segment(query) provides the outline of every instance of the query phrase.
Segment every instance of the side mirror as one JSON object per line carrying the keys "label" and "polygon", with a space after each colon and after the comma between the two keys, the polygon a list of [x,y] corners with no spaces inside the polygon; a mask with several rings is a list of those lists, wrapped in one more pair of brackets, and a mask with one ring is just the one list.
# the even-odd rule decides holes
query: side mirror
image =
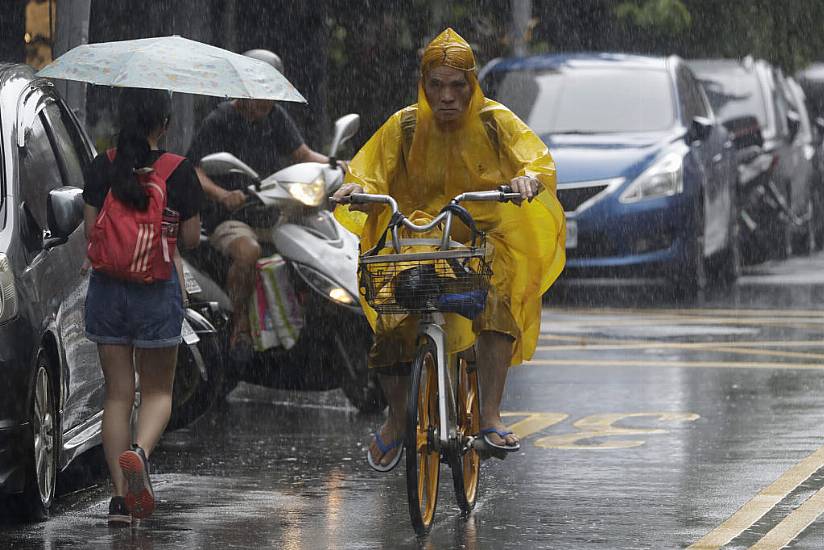
{"label": "side mirror", "polygon": [[711,120],[705,117],[695,116],[691,122],[687,132],[687,139],[690,144],[696,141],[704,141],[711,134],[713,126]]}
{"label": "side mirror", "polygon": [[799,131],[801,122],[801,118],[798,112],[794,111],[789,111],[787,114],[787,119],[789,134],[790,141],[793,141],[797,135]]}
{"label": "side mirror", "polygon": [[339,118],[335,123],[335,127],[333,139],[330,148],[328,157],[332,158],[335,157],[338,147],[353,136],[358,131],[361,117],[357,114],[348,114]]}
{"label": "side mirror", "polygon": [[50,191],[47,198],[47,223],[52,237],[46,244],[46,248],[60,244],[65,243],[69,237],[79,226],[83,220],[83,214],[84,202],[81,189],[74,187],[65,186]]}
{"label": "side mirror", "polygon": [[257,182],[261,181],[259,175],[254,170],[232,154],[225,152],[221,152],[208,155],[200,159],[199,166],[208,176],[222,176],[232,174],[243,174],[252,178]]}

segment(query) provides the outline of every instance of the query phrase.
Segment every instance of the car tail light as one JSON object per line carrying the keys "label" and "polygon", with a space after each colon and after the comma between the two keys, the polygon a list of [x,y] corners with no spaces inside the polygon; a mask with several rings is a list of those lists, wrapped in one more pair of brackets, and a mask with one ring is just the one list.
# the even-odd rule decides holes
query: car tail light
{"label": "car tail light", "polygon": [[14,275],[6,255],[0,253],[0,324],[14,318],[17,315],[18,307],[16,290],[14,280]]}

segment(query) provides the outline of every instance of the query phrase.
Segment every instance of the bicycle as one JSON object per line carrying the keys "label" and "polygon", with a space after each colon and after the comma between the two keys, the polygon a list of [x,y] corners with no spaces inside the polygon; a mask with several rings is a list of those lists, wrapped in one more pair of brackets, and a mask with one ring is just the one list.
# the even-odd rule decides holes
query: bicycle
{"label": "bicycle", "polygon": [[[392,217],[377,244],[359,257],[361,291],[372,308],[380,314],[418,315],[418,349],[412,366],[405,439],[407,493],[411,522],[418,535],[426,534],[432,527],[438,496],[441,462],[450,465],[456,498],[462,513],[470,514],[477,500],[483,439],[479,437],[481,396],[476,367],[464,354],[447,354],[444,313],[458,313],[470,318],[482,312],[491,277],[491,248],[487,246],[485,234],[477,228],[471,215],[460,203],[472,201],[508,202],[520,200],[521,195],[503,186],[496,191],[470,192],[458,195],[430,222],[419,225],[408,219],[400,212],[396,201],[388,195],[352,194],[347,202],[358,204],[375,203],[391,206]],[[472,231],[469,246],[452,241],[452,224],[455,215]],[[414,233],[426,233],[442,225],[442,238],[400,238],[399,228],[403,227]],[[405,246],[438,249],[430,252],[401,252]],[[391,246],[386,243],[388,233],[391,237]]]}

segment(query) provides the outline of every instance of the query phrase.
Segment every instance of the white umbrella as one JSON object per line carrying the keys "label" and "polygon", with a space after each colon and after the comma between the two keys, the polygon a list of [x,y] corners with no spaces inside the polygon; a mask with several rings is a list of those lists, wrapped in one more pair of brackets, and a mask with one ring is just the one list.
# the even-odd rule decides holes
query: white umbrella
{"label": "white umbrella", "polygon": [[307,102],[293,85],[271,65],[259,60],[178,36],[163,37],[82,45],[72,49],[38,72],[38,76],[71,80],[118,87],[162,89],[177,92],[233,98],[265,99],[284,101]]}

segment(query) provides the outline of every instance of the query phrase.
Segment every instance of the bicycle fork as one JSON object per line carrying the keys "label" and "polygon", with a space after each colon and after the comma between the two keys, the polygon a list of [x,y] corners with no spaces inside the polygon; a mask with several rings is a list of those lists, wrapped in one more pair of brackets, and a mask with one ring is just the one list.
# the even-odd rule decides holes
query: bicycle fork
{"label": "bicycle fork", "polygon": [[446,334],[441,325],[434,322],[428,322],[422,328],[422,332],[434,341],[437,351],[437,373],[438,387],[439,429],[435,439],[440,449],[448,449],[450,445],[457,437],[457,406],[453,390],[454,384],[452,369],[450,369],[446,338]]}

